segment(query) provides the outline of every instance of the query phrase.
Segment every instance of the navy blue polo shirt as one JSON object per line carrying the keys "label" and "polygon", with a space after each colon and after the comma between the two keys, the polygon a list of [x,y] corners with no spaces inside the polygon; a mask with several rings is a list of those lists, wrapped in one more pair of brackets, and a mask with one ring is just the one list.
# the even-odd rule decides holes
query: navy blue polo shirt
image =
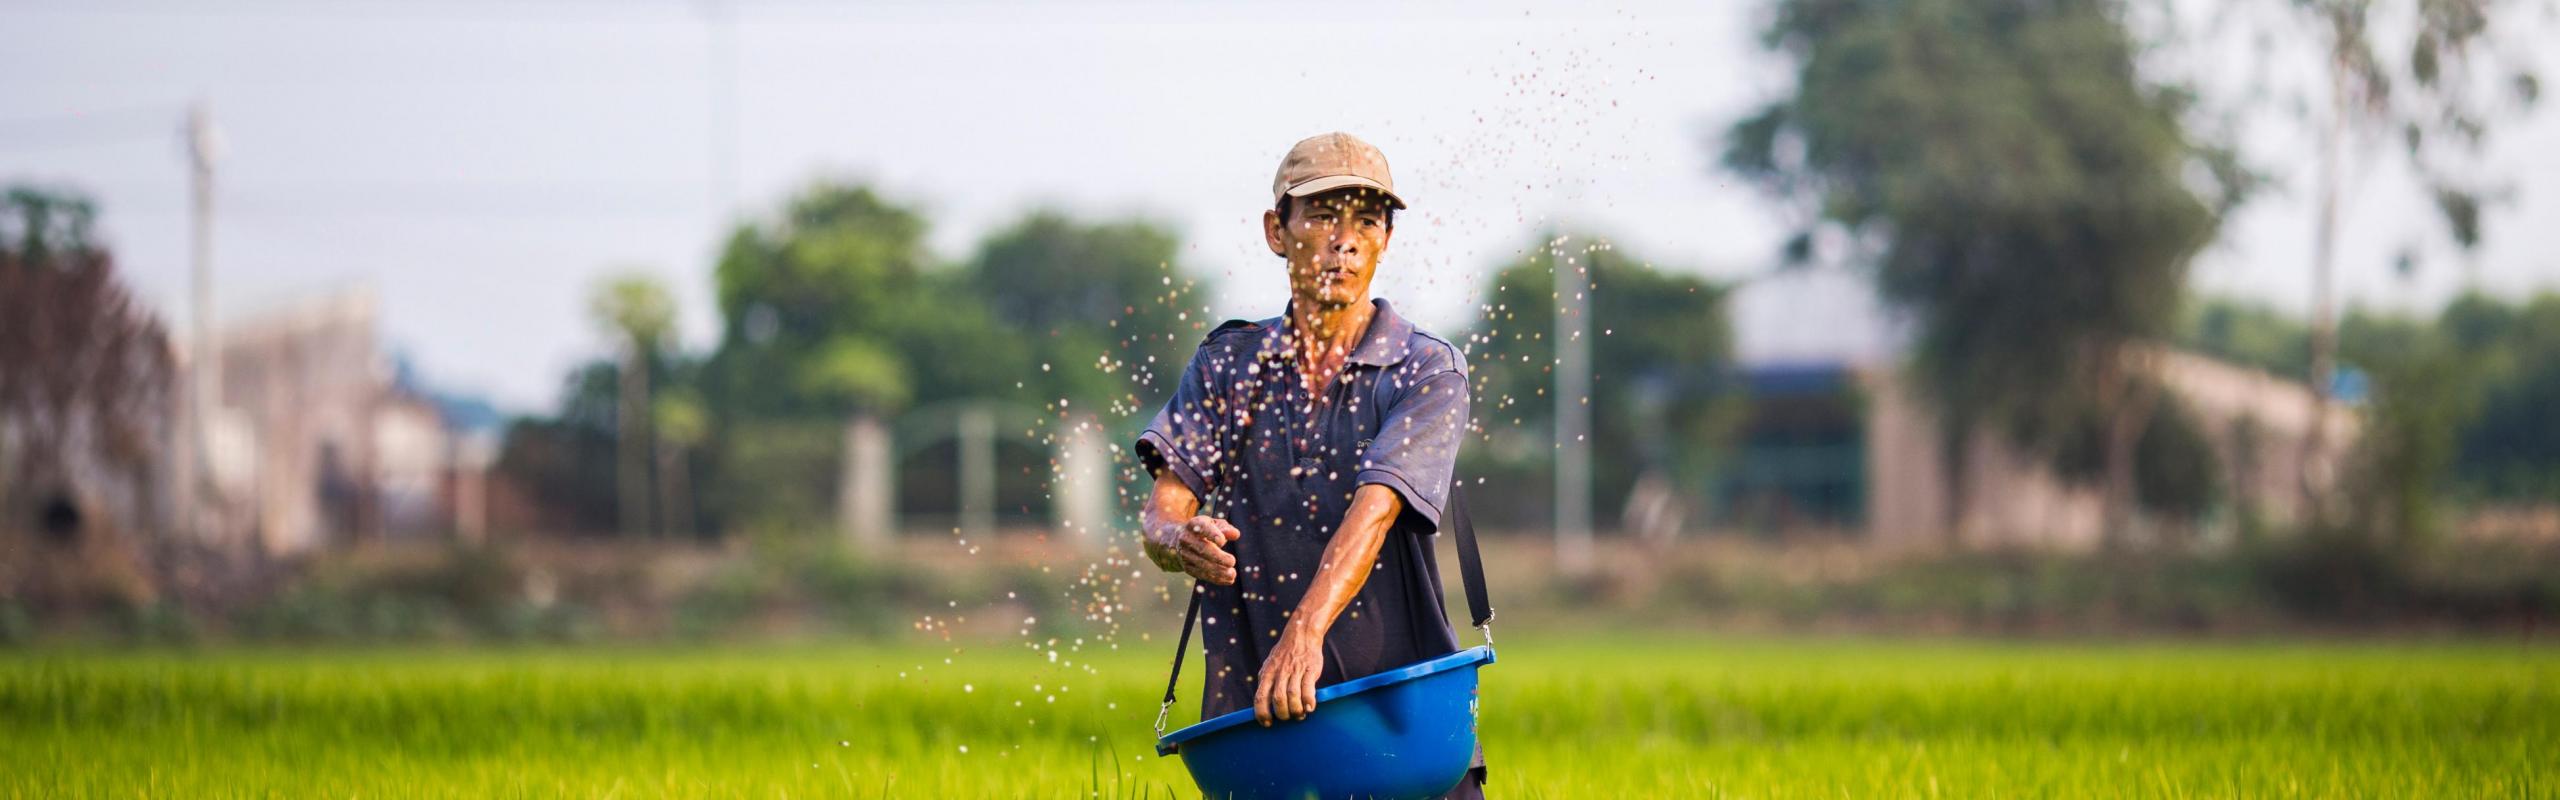
{"label": "navy blue polo shirt", "polygon": [[1458,643],[1446,615],[1433,543],[1469,419],[1469,383],[1464,357],[1449,341],[1416,328],[1381,298],[1359,343],[1323,396],[1311,396],[1299,379],[1286,315],[1256,322],[1230,321],[1210,333],[1187,365],[1170,400],[1138,437],[1135,451],[1150,471],[1170,471],[1205,501],[1203,513],[1228,520],[1241,534],[1229,547],[1237,561],[1237,582],[1230,586],[1203,585],[1202,632],[1206,653],[1202,719],[1252,707],[1259,670],[1318,572],[1321,556],[1362,484],[1381,484],[1400,494],[1405,509],[1392,524],[1368,580],[1328,630],[1322,686],[1454,652]]}

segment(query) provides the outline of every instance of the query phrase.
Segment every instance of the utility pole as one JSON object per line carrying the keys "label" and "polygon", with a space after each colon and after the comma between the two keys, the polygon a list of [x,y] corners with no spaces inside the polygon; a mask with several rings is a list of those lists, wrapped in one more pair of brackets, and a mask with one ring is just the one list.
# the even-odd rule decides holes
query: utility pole
{"label": "utility pole", "polygon": [[2340,149],[2349,131],[2348,115],[2353,112],[2348,95],[2348,64],[2343,53],[2345,43],[2333,40],[2329,68],[2331,113],[2319,142],[2318,205],[2315,217],[2309,378],[2312,416],[2300,448],[2299,496],[2302,507],[2296,518],[2312,523],[2321,520],[2327,503],[2331,468],[2326,451],[2336,344],[2336,326],[2333,281],[2337,216],[2342,184]]}
{"label": "utility pole", "polygon": [[975,538],[984,538],[994,533],[997,470],[995,445],[997,420],[993,409],[982,403],[970,403],[961,408],[957,421],[959,452],[959,526],[966,535]]}
{"label": "utility pole", "polygon": [[1564,255],[1564,237],[1553,237],[1548,244],[1557,308],[1553,333],[1557,355],[1554,367],[1556,460],[1555,479],[1555,530],[1559,571],[1569,575],[1587,575],[1593,565],[1590,493],[1590,361],[1588,331],[1588,285],[1583,264]]}
{"label": "utility pole", "polygon": [[221,379],[220,350],[215,339],[212,271],[213,171],[221,147],[207,103],[200,101],[188,109],[182,134],[190,162],[191,286],[190,355],[177,449],[172,471],[174,511],[170,519],[176,534],[192,538],[205,535],[198,491],[208,438],[205,433],[212,412],[220,401]]}

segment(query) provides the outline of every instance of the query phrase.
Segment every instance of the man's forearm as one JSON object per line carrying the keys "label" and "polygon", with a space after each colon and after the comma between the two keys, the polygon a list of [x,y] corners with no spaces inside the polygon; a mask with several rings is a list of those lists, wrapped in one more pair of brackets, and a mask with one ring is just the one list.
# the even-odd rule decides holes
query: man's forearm
{"label": "man's forearm", "polygon": [[[1201,499],[1168,470],[1157,471],[1155,482],[1141,519],[1142,531],[1151,541],[1156,541],[1161,532],[1170,527],[1179,525],[1199,512]],[[1168,545],[1173,537],[1168,535],[1161,540]]]}
{"label": "man's forearm", "polygon": [[1291,616],[1288,626],[1320,638],[1364,585],[1372,571],[1388,530],[1402,510],[1402,498],[1393,490],[1378,484],[1363,484],[1356,490],[1351,507],[1324,551],[1314,581]]}
{"label": "man's forearm", "polygon": [[1186,573],[1204,582],[1219,585],[1231,585],[1235,580],[1235,557],[1224,548],[1241,536],[1232,524],[1220,519],[1198,515],[1202,501],[1188,486],[1167,472],[1159,472],[1155,488],[1142,515],[1142,548],[1149,560],[1165,571]]}

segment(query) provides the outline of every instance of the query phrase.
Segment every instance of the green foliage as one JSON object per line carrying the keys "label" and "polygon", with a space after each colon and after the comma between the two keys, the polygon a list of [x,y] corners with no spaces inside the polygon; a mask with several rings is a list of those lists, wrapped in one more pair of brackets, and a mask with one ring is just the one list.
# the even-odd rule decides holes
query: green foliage
{"label": "green foliage", "polygon": [[[1695,276],[1656,268],[1652,263],[1586,237],[1566,236],[1498,270],[1484,288],[1481,315],[1466,341],[1471,372],[1476,381],[1471,413],[1479,426],[1496,434],[1492,446],[1465,448],[1463,474],[1490,477],[1532,472],[1550,462],[1554,413],[1555,321],[1560,302],[1555,293],[1554,269],[1583,270],[1588,287],[1593,452],[1620,456],[1594,460],[1593,490],[1598,509],[1625,495],[1644,468],[1668,469],[1680,487],[1701,487],[1741,413],[1741,399],[1729,386],[1733,334],[1724,303],[1726,289]],[[1503,438],[1540,441],[1537,447],[1521,447]],[[1485,501],[1501,507],[1501,497]]]}
{"label": "green foliage", "polygon": [[795,200],[778,224],[745,226],[733,237],[716,270],[725,333],[714,363],[713,403],[728,417],[838,416],[854,408],[879,412],[954,399],[1004,397],[1043,403],[1063,398],[1095,408],[1129,395],[1128,377],[1151,362],[1162,375],[1186,359],[1205,321],[1180,303],[1194,283],[1176,264],[1178,239],[1163,227],[1140,221],[1088,222],[1042,210],[990,235],[969,261],[937,268],[925,249],[923,216],[864,187],[819,185]]}
{"label": "green foliage", "polygon": [[2353,488],[2347,499],[2355,524],[2366,533],[2403,546],[2417,544],[2433,536],[2438,525],[2437,500],[2446,487],[2463,429],[2477,410],[2481,366],[2477,354],[2460,349],[2436,327],[2408,319],[2374,319],[2355,312],[2341,326],[2340,351],[2344,360],[2368,372],[2373,387],[2348,481]]}
{"label": "green foliage", "polygon": [[687,386],[660,392],[651,404],[652,424],[659,440],[663,443],[684,447],[691,447],[702,443],[709,434],[708,413],[698,392]]}
{"label": "green foliage", "polygon": [[895,353],[867,338],[848,336],[832,340],[804,364],[792,388],[828,406],[868,410],[897,408],[904,405],[912,392],[904,364]]}
{"label": "green foliage", "polygon": [[675,310],[673,298],[663,284],[645,273],[628,272],[609,278],[598,285],[590,299],[590,316],[598,327],[637,352],[655,353],[675,329]]}
{"label": "green foliage", "polygon": [[2486,497],[2523,500],[2560,498],[2560,410],[2560,346],[2560,294],[2543,294],[2526,303],[2511,306],[2472,296],[2446,309],[2443,323],[2459,348],[2479,353],[2484,385],[2477,414],[2462,433],[2461,455],[2454,472],[2470,490]]}
{"label": "green foliage", "polygon": [[[1140,371],[1169,376],[1187,362],[1209,320],[1182,300],[1194,289],[1193,280],[1178,267],[1178,240],[1169,230],[1145,221],[1085,222],[1045,209],[989,236],[966,268],[969,294],[986,307],[1004,331],[1028,345],[1030,358],[1052,369],[1016,375],[1041,403],[1066,397],[1074,405],[1096,408],[1130,393],[1129,377]],[[1132,368],[1097,369],[1104,359],[1130,364]]]}
{"label": "green foliage", "polygon": [[[2192,411],[2174,395],[2165,394],[2136,440],[2134,458],[2136,503],[2166,521],[2192,524],[2224,498],[2222,464]],[[2091,414],[2076,422],[2060,441],[2053,462],[2058,473],[2069,480],[2092,481],[2102,472],[2103,420]]]}
{"label": "green foliage", "polygon": [[64,255],[94,251],[95,203],[81,194],[13,184],[0,195],[0,234],[0,250],[6,250],[17,260],[30,264],[51,262]]}
{"label": "green foliage", "polygon": [[816,186],[793,200],[777,222],[743,225],[730,239],[714,270],[716,294],[723,318],[722,339],[708,366],[706,396],[725,418],[840,417],[862,404],[903,400],[918,393],[905,372],[856,354],[863,349],[894,350],[909,339],[900,323],[922,309],[954,305],[931,295],[925,221],[919,213],[895,204],[866,187]]}
{"label": "green foliage", "polygon": [[[1174,264],[1178,240],[1162,227],[1139,221],[1086,222],[1043,210],[991,235],[969,261],[942,266],[927,249],[925,215],[866,186],[820,183],[793,198],[777,218],[743,225],[730,237],[713,272],[723,334],[697,375],[689,369],[654,383],[698,402],[705,491],[701,506],[719,529],[820,528],[832,513],[842,425],[851,414],[890,415],[956,400],[1009,400],[1026,406],[1060,401],[1097,410],[1138,401],[1134,389],[1182,364],[1204,323],[1179,305],[1194,283]],[[612,367],[599,364],[574,378],[560,420],[612,431]]]}

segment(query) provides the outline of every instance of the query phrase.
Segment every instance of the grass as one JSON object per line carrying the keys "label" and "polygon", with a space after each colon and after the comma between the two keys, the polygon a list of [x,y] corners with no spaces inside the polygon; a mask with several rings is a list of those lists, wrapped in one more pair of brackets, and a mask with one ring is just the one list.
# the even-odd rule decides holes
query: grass
{"label": "grass", "polygon": [[[683,651],[632,649],[43,652],[0,654],[0,796],[319,796],[1178,797],[1190,786],[1177,763],[1152,757],[1149,729],[1162,679],[1163,643],[1146,641],[1113,652],[1042,654],[1016,647],[836,646]],[[1484,730],[1496,797],[2552,796],[2560,792],[2560,651],[2511,643],[2090,644],[1543,636],[1506,630],[1500,662],[1485,671]]]}

